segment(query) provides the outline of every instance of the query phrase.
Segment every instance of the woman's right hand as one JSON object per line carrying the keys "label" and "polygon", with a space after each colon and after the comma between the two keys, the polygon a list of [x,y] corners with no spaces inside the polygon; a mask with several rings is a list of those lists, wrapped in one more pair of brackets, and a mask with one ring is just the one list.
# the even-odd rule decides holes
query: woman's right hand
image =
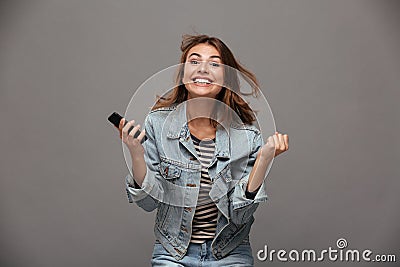
{"label": "woman's right hand", "polygon": [[131,154],[132,159],[139,158],[143,158],[144,156],[144,148],[141,143],[141,142],[145,135],[145,130],[143,130],[137,138],[134,138],[135,133],[140,129],[140,125],[136,125],[130,132],[128,135],[128,130],[133,126],[135,121],[134,120],[130,121],[125,125],[125,118],[123,118],[120,122],[119,127],[118,129],[120,133],[120,137],[122,140],[127,146]]}

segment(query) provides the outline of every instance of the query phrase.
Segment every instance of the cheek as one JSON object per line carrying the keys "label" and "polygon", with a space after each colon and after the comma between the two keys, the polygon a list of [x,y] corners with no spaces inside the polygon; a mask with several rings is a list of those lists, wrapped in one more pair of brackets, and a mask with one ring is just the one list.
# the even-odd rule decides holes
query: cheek
{"label": "cheek", "polygon": [[224,83],[224,77],[223,73],[218,73],[215,75],[216,81],[216,83],[221,86],[222,86],[226,85]]}
{"label": "cheek", "polygon": [[193,71],[190,67],[186,66],[184,68],[182,80],[184,84],[185,84],[191,81],[191,76]]}
{"label": "cheek", "polygon": [[221,91],[223,87],[218,85],[216,89],[217,90],[216,95],[218,95]]}
{"label": "cheek", "polygon": [[182,82],[183,84],[187,84],[190,80],[189,76],[188,78],[189,74],[188,76],[186,71],[185,73],[184,71],[184,75],[182,77]]}
{"label": "cheek", "polygon": [[187,91],[189,92],[193,91],[191,90],[191,86],[194,84],[192,83],[187,83],[186,81],[186,84],[184,80],[184,85]]}

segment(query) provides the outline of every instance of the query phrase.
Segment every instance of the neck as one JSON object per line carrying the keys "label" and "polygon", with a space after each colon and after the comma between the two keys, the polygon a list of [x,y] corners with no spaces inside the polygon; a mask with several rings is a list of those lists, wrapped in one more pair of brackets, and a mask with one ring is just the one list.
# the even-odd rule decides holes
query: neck
{"label": "neck", "polygon": [[212,125],[210,119],[215,119],[216,118],[212,118],[212,112],[214,105],[214,99],[200,98],[198,99],[192,99],[188,101],[187,100],[186,110],[187,120],[192,126],[199,127],[209,127]]}
{"label": "neck", "polygon": [[210,119],[212,119],[211,114],[215,103],[213,99],[209,99],[205,98],[198,98],[198,99],[187,101],[186,111],[187,115],[188,126],[191,133],[192,134],[201,140],[207,138],[211,139],[215,138],[216,128],[212,124]]}

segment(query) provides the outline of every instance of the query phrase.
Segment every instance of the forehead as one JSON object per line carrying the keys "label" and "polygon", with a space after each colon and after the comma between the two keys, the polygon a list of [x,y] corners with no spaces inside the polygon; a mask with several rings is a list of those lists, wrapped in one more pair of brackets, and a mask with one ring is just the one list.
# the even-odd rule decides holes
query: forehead
{"label": "forehead", "polygon": [[205,57],[207,58],[211,56],[221,56],[217,49],[213,46],[205,43],[201,43],[196,45],[189,50],[187,56],[188,57],[193,53],[199,54],[201,57]]}

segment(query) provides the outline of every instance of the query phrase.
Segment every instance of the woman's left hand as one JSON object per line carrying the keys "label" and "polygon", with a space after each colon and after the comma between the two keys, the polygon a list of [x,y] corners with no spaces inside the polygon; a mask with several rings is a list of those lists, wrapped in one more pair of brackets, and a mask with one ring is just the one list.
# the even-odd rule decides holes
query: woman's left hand
{"label": "woman's left hand", "polygon": [[274,157],[275,157],[289,149],[289,138],[287,134],[282,134],[278,132],[274,132],[276,133],[272,136],[274,140],[275,146],[275,153]]}
{"label": "woman's left hand", "polygon": [[287,134],[282,134],[278,132],[275,132],[275,134],[268,137],[268,138],[265,144],[261,149],[261,153],[258,155],[266,159],[271,159],[272,153],[275,157],[289,149],[289,139]]}
{"label": "woman's left hand", "polygon": [[289,139],[287,134],[280,134],[279,132],[275,132],[275,134],[268,137],[266,142],[260,149],[255,162],[254,166],[251,171],[248,183],[247,190],[253,193],[262,183],[266,173],[267,167],[274,157],[288,150],[289,146]]}

